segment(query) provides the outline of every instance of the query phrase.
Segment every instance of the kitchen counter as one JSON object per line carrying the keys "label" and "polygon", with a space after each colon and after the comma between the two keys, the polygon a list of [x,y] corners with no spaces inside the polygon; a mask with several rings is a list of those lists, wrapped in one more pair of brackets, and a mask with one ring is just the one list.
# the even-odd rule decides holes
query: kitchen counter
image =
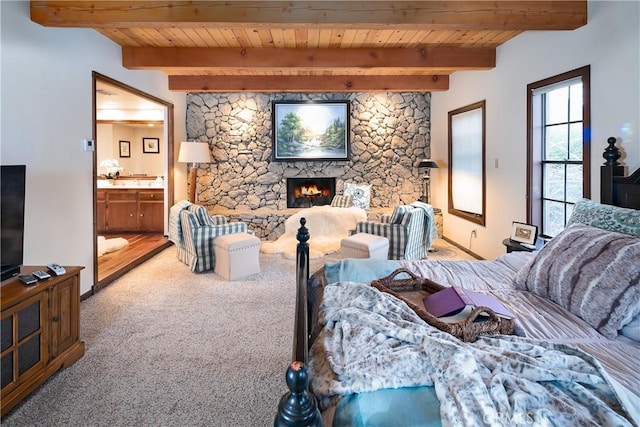
{"label": "kitchen counter", "polygon": [[146,189],[151,188],[156,189],[160,189],[164,188],[164,180],[160,183],[155,180],[115,180],[114,184],[109,183],[107,180],[97,180],[97,188],[106,190],[113,189]]}

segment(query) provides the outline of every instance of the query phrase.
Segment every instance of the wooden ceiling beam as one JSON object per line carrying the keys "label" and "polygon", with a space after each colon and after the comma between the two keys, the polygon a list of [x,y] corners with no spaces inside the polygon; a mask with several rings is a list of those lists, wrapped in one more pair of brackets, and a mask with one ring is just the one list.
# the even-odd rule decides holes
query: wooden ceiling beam
{"label": "wooden ceiling beam", "polygon": [[151,28],[196,27],[305,28],[310,25],[329,28],[357,28],[374,27],[382,29],[403,28],[473,30],[490,29],[513,30],[571,30],[587,24],[587,0],[551,1],[547,0],[483,1],[373,1],[369,0],[351,1],[208,1],[74,1],[66,0],[50,1],[30,0],[31,20],[45,26],[101,28],[121,28],[136,27]]}
{"label": "wooden ceiling beam", "polygon": [[449,89],[449,75],[411,76],[192,76],[174,75],[169,77],[169,90],[181,92],[279,92],[302,92],[306,93],[323,92],[422,92],[445,91]]}
{"label": "wooden ceiling beam", "polygon": [[436,47],[364,49],[320,48],[316,49],[296,48],[248,48],[244,49],[230,48],[171,48],[123,47],[123,66],[128,69],[199,70],[208,70],[236,68],[247,69],[294,69],[299,71],[336,70],[371,69],[402,69],[414,71],[433,69],[484,70],[494,68],[496,64],[496,52],[494,48],[470,48]]}

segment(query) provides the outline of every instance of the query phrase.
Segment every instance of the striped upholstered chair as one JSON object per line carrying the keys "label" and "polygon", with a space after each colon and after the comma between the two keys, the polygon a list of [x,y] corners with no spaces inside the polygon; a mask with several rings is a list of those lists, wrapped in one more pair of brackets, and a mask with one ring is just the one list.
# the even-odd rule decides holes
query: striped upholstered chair
{"label": "striped upholstered chair", "polygon": [[248,232],[247,224],[243,222],[228,222],[223,215],[209,215],[205,207],[187,202],[180,202],[170,209],[169,239],[176,245],[178,259],[190,266],[191,270],[196,273],[213,270],[215,266],[214,245],[214,239],[218,236],[235,233]]}
{"label": "striped upholstered chair", "polygon": [[423,210],[410,205],[403,205],[395,207],[392,215],[383,215],[380,222],[358,222],[354,231],[356,233],[367,233],[385,237],[389,239],[389,248],[388,259],[397,260],[410,260],[427,258],[428,247],[425,243],[425,231],[426,217]]}

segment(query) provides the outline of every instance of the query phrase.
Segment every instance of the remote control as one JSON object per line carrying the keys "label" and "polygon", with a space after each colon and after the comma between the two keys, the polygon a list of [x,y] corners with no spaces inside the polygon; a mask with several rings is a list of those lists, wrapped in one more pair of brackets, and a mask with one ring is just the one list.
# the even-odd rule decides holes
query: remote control
{"label": "remote control", "polygon": [[18,276],[19,280],[26,284],[27,285],[31,285],[37,283],[37,279],[34,275],[30,274],[26,274],[24,275],[20,275]]}
{"label": "remote control", "polygon": [[50,278],[51,276],[50,274],[42,270],[37,270],[32,273],[36,278],[40,280]]}
{"label": "remote control", "polygon": [[54,275],[59,276],[66,273],[66,271],[63,267],[56,263],[51,263],[46,265],[49,270],[53,272]]}

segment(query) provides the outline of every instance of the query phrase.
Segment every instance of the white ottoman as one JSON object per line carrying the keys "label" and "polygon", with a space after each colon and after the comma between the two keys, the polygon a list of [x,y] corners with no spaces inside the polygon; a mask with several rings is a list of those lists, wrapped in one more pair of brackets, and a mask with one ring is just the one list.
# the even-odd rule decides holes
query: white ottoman
{"label": "white ottoman", "polygon": [[215,273],[227,280],[234,280],[260,272],[259,258],[260,242],[259,238],[247,233],[234,233],[217,237],[214,241],[215,267],[214,268]]}
{"label": "white ottoman", "polygon": [[389,240],[385,237],[364,233],[358,233],[341,240],[341,253],[344,258],[367,258],[382,259],[386,260],[388,256]]}

